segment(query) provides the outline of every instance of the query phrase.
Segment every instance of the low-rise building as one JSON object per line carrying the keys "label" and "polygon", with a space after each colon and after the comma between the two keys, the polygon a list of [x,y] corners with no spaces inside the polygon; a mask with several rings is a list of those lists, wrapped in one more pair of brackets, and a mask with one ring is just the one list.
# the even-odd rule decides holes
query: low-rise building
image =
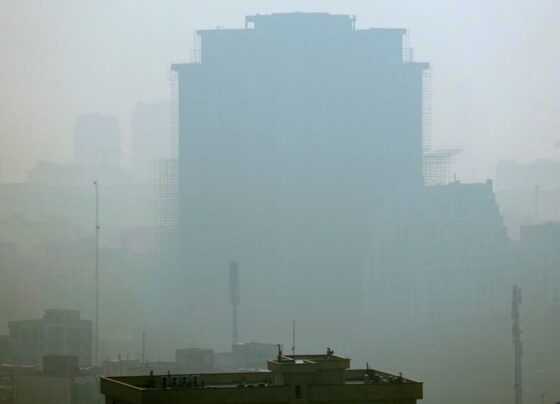
{"label": "low-rise building", "polygon": [[183,373],[198,373],[214,371],[214,350],[210,349],[192,348],[188,348],[184,349],[177,349],[175,355],[177,371]]}
{"label": "low-rise building", "polygon": [[350,359],[337,356],[330,351],[325,355],[311,355],[279,356],[274,360],[268,360],[266,371],[256,372],[181,374],[151,375],[128,377],[109,377],[101,378],[101,392],[105,395],[107,403],[115,404],[212,403],[313,403],[317,402],[342,404],[347,403],[355,403],[412,404],[422,398],[423,386],[421,382],[371,369],[350,369]]}
{"label": "low-rise building", "polygon": [[91,365],[92,327],[92,321],[80,319],[80,312],[76,310],[47,309],[42,319],[38,319],[9,322],[9,335],[0,339],[0,357],[4,363],[24,365],[38,365],[44,355],[65,355],[78,356],[80,366]]}
{"label": "low-rise building", "polygon": [[101,404],[103,399],[99,392],[99,377],[90,369],[79,369],[78,364],[78,357],[72,356],[53,355],[43,357],[42,371],[38,370],[17,374],[14,378],[15,383],[14,390],[15,404]]}
{"label": "low-rise building", "polygon": [[236,343],[232,345],[233,364],[234,368],[241,369],[264,369],[269,358],[274,357],[277,348],[277,344],[254,342],[250,342],[246,343]]}

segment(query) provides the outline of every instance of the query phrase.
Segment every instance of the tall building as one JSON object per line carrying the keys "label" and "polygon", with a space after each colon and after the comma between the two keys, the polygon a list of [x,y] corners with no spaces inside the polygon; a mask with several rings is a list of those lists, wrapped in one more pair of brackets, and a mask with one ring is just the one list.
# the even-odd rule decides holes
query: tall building
{"label": "tall building", "polygon": [[74,131],[74,163],[89,169],[112,169],[120,167],[122,154],[119,123],[116,117],[96,114],[78,115]]}
{"label": "tall building", "polygon": [[[290,13],[249,16],[243,29],[200,30],[200,62],[172,66],[179,76],[179,215],[185,282],[197,286],[190,296],[202,296],[205,312],[221,317],[221,268],[233,258],[242,262],[246,271],[246,301],[260,302],[258,309],[287,323],[304,303],[318,321],[328,321],[332,312],[355,311],[360,299],[353,291],[358,288],[360,272],[374,225],[381,215],[385,196],[390,189],[416,189],[422,186],[423,73],[429,65],[405,60],[404,29],[356,29],[354,17],[321,13]],[[193,312],[192,318],[202,317]]]}

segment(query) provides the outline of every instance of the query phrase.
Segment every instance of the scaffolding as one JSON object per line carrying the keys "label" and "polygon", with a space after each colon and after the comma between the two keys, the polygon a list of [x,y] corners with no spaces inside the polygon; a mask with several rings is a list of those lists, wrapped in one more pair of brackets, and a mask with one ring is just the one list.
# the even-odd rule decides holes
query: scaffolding
{"label": "scaffolding", "polygon": [[[422,71],[422,91],[421,120],[423,169],[424,185],[445,185],[452,181],[451,174],[451,168],[454,163],[454,157],[461,151],[457,149],[442,149],[432,150],[432,68],[427,68]],[[403,58],[404,62],[413,62],[414,58],[413,50],[409,45],[409,35],[408,32],[403,35]]]}
{"label": "scaffolding", "polygon": [[170,154],[171,158],[178,158],[178,148],[179,144],[178,140],[179,126],[179,83],[178,72],[170,68],[169,84],[170,84],[170,129]]}
{"label": "scaffolding", "polygon": [[175,230],[178,225],[178,200],[177,196],[178,190],[178,161],[176,158],[160,159],[158,165],[158,223],[159,227],[162,231],[169,230]]}
{"label": "scaffolding", "polygon": [[167,248],[163,245],[169,242],[170,234],[176,231],[178,227],[178,158],[179,138],[178,134],[179,130],[179,82],[178,73],[172,69],[169,69],[170,74],[169,78],[170,90],[170,108],[169,115],[170,123],[169,127],[170,145],[170,157],[165,159],[161,159],[155,162],[156,181],[157,215],[157,223],[159,231],[159,235],[160,252]]}
{"label": "scaffolding", "polygon": [[438,150],[426,152],[424,156],[423,172],[424,178],[424,184],[428,186],[439,185],[445,185],[452,181],[451,174],[451,168],[454,163],[454,157],[462,150],[456,149],[436,149]]}
{"label": "scaffolding", "polygon": [[425,69],[422,73],[422,128],[423,156],[431,152],[432,143],[431,134],[432,124],[431,117],[432,113],[431,108],[432,101],[431,86],[432,88],[431,79],[431,69]]}
{"label": "scaffolding", "polygon": [[194,31],[193,36],[193,45],[190,51],[190,55],[189,62],[191,64],[197,64],[201,63],[201,38],[200,34],[196,31]]}
{"label": "scaffolding", "polygon": [[413,50],[410,45],[410,39],[408,31],[403,32],[402,41],[402,59],[404,63],[412,63],[413,61]]}

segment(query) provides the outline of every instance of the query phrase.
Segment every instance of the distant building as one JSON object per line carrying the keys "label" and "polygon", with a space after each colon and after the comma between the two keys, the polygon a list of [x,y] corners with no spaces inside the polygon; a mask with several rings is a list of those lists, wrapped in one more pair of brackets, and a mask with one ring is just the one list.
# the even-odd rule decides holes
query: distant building
{"label": "distant building", "polygon": [[523,285],[525,298],[529,303],[541,307],[540,313],[550,319],[560,315],[560,291],[558,285],[560,285],[560,222],[547,222],[534,225],[521,226],[521,238],[518,244],[516,264],[518,271],[520,284]]}
{"label": "distant building", "polygon": [[86,172],[85,167],[73,164],[60,164],[43,161],[37,161],[35,165],[28,173],[28,182],[34,184],[59,185],[75,185],[87,183]]}
{"label": "distant building", "polygon": [[144,182],[153,182],[156,180],[158,160],[171,158],[171,107],[169,101],[165,100],[153,104],[142,102],[137,103],[131,115],[131,144],[130,167],[133,178],[137,179]]}
{"label": "distant building", "polygon": [[232,345],[233,364],[236,369],[264,369],[268,359],[274,356],[278,348],[277,344],[273,344],[254,342],[247,343],[237,343]]}
{"label": "distant building", "polygon": [[94,374],[90,374],[86,371],[81,371],[78,367],[78,358],[74,356],[44,356],[43,361],[43,369],[35,373],[15,377],[15,404],[100,404],[104,403],[103,398],[99,393],[99,378]]}
{"label": "distant building", "polygon": [[43,161],[37,161],[36,163],[28,173],[28,184],[37,185],[55,186],[60,188],[80,186],[90,188],[93,179],[97,179],[104,185],[125,184],[130,186],[130,176],[123,170],[117,167],[103,166],[96,167],[94,166],[85,166],[77,164],[61,164]]}
{"label": "distant building", "polygon": [[[492,182],[466,184],[455,181],[445,185],[429,186],[417,191],[402,190],[388,195],[386,213],[376,225],[371,242],[371,254],[367,262],[371,270],[366,270],[362,278],[364,307],[362,324],[372,333],[380,322],[385,326],[384,337],[393,340],[406,339],[409,333],[418,333],[420,329],[428,335],[452,321],[480,319],[490,306],[500,312],[507,312],[509,299],[502,294],[503,286],[512,283],[512,246],[506,232],[492,188]],[[387,342],[375,340],[379,344]]]}
{"label": "distant building", "polygon": [[38,364],[45,355],[72,355],[79,358],[80,365],[85,366],[91,364],[92,335],[92,321],[80,319],[80,311],[70,310],[50,309],[45,311],[43,319],[16,321],[9,322],[9,336],[4,337],[4,349],[0,348],[0,352],[4,351],[3,357],[11,364],[34,365]]}
{"label": "distant building", "polygon": [[96,114],[78,115],[74,131],[74,160],[75,164],[88,168],[101,169],[116,168],[120,167],[122,151],[119,125],[116,117]]}
{"label": "distant building", "polygon": [[139,359],[124,359],[120,357],[119,358],[110,360],[103,361],[102,366],[104,376],[137,376],[149,374],[150,371],[161,374],[169,372],[177,372],[177,366],[176,362],[160,361],[143,361]]}
{"label": "distant building", "polygon": [[520,230],[523,226],[536,224],[540,222],[560,221],[560,211],[558,207],[560,203],[560,161],[548,160],[539,160],[525,164],[512,161],[503,161],[498,164],[496,171],[495,190],[509,233],[514,240],[521,237]]}
{"label": "distant building", "polygon": [[161,404],[173,402],[236,403],[312,403],[316,402],[341,404],[350,403],[415,403],[423,396],[423,386],[421,382],[370,369],[349,369],[350,360],[333,354],[311,355],[280,356],[275,360],[268,360],[268,371],[254,372],[190,374],[148,375],[141,377],[110,377],[101,379],[101,392],[106,396],[106,401],[115,404]]}
{"label": "distant building", "polygon": [[[244,308],[244,315],[255,316],[264,311],[278,323],[292,321],[289,315],[305,305],[318,322],[327,323],[331,312],[348,312],[361,304],[358,292],[360,272],[373,228],[383,212],[385,194],[394,189],[423,187],[423,153],[424,79],[428,64],[411,61],[405,39],[407,30],[380,28],[357,29],[353,16],[322,13],[281,13],[245,17],[245,28],[200,30],[200,60],[172,66],[178,75],[179,107],[179,171],[178,194],[180,261],[188,283],[179,277],[177,285],[192,285],[192,290],[168,294],[174,303],[186,298],[193,299],[186,306],[204,308],[204,313],[194,313],[189,319],[206,323],[221,316],[221,267],[235,257],[244,262],[245,295],[259,305]],[[211,321],[209,333],[220,335],[225,332],[223,321]],[[357,329],[349,316],[339,320],[343,329]],[[202,329],[201,323],[189,324],[190,329]],[[275,287],[262,288],[263,282]]]}
{"label": "distant building", "polygon": [[214,371],[214,350],[210,349],[190,348],[185,349],[177,349],[175,354],[177,371],[181,373],[201,373]]}

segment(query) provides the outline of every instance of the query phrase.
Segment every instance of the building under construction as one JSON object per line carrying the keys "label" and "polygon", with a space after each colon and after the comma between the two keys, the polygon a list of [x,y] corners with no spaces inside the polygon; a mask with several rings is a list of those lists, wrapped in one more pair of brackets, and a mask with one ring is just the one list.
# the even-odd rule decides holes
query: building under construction
{"label": "building under construction", "polygon": [[[259,288],[246,288],[254,295],[247,298],[274,307],[287,299],[298,305],[310,285],[303,280],[331,276],[338,287],[348,290],[348,274],[341,269],[356,268],[384,195],[393,188],[417,188],[423,186],[423,73],[429,65],[405,60],[405,29],[357,29],[353,16],[318,13],[290,13],[248,16],[244,29],[200,30],[200,62],[172,66],[178,73],[179,107],[179,223],[185,263],[197,271],[188,275],[196,284],[215,284],[225,277],[219,269],[233,257],[241,257],[248,280],[258,276],[287,289],[282,295]],[[298,255],[297,264],[287,262],[292,254]],[[221,301],[218,294],[211,301]]]}
{"label": "building under construction", "polygon": [[[374,324],[376,313],[403,311],[405,317],[393,316],[408,325],[424,321],[435,310],[454,307],[419,289],[411,281],[439,272],[470,274],[471,257],[488,254],[489,246],[499,246],[489,253],[488,267],[502,267],[501,256],[507,240],[490,184],[467,186],[451,180],[450,168],[455,150],[431,150],[428,64],[413,61],[405,29],[357,28],[355,17],[322,13],[290,13],[248,16],[242,29],[199,30],[200,48],[192,62],[173,65],[178,84],[178,234],[181,269],[177,284],[182,286],[178,300],[187,299],[189,329],[230,336],[231,317],[223,291],[227,289],[226,263],[234,258],[243,263],[243,302],[255,302],[240,308],[239,333],[267,340],[265,323],[288,324],[306,307],[305,315],[321,325],[310,338],[322,338],[322,326],[352,331],[344,334],[330,331],[349,344],[359,338],[365,324]],[[477,304],[478,289],[457,288],[461,297]],[[402,295],[395,301],[390,295],[380,302],[383,290]],[[337,318],[336,325],[331,321],[331,313],[348,313]],[[400,290],[400,276],[410,288]],[[243,318],[263,318],[263,324]],[[483,220],[476,215],[483,208]],[[384,272],[392,278],[379,278]],[[415,315],[421,309],[425,317]]]}

